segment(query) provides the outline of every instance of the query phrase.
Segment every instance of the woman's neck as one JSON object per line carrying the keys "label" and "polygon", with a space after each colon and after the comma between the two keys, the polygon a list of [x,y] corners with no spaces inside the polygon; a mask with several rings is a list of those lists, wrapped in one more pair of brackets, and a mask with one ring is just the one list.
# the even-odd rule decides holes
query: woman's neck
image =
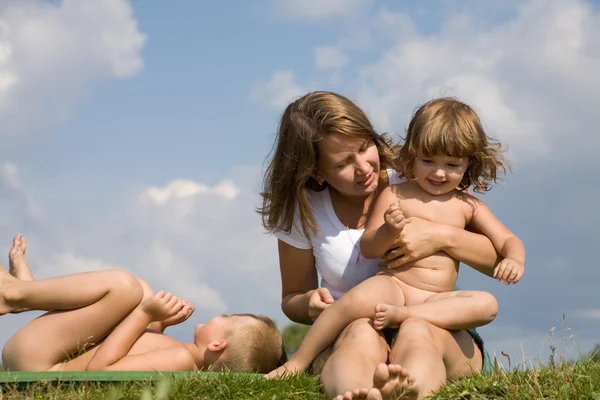
{"label": "woman's neck", "polygon": [[371,194],[364,196],[348,196],[344,195],[331,186],[328,187],[333,208],[339,220],[349,229],[363,229],[371,212],[377,198],[383,189],[389,185],[389,181],[387,176],[387,172],[380,174],[379,184],[376,190]]}
{"label": "woman's neck", "polygon": [[365,226],[378,191],[366,196],[345,196],[330,186],[330,196],[332,205],[336,215],[341,222],[349,229],[361,229]]}

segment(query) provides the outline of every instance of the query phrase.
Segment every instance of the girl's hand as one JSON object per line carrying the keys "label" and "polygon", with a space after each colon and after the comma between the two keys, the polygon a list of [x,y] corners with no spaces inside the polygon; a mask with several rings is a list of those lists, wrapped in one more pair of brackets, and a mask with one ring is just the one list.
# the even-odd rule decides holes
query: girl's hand
{"label": "girl's hand", "polygon": [[150,317],[152,321],[163,321],[178,314],[184,306],[184,303],[176,296],[174,296],[170,293],[166,293],[163,291],[159,291],[154,296],[140,304],[140,309]]}
{"label": "girl's hand", "polygon": [[388,268],[398,268],[415,261],[432,255],[442,249],[444,245],[440,234],[443,225],[433,223],[424,219],[415,217],[404,218],[402,229],[395,241],[388,251],[382,256],[382,265]]}
{"label": "girl's hand", "polygon": [[308,315],[314,322],[320,314],[329,306],[334,303],[334,299],[327,288],[322,287],[315,290],[311,295],[309,299],[309,306]]}
{"label": "girl's hand", "polygon": [[514,284],[518,282],[521,278],[524,272],[524,265],[514,260],[509,258],[505,258],[498,264],[494,270],[493,277],[499,282],[507,284]]}
{"label": "girl's hand", "polygon": [[405,224],[405,217],[397,203],[392,203],[384,213],[384,219],[388,230],[394,234],[397,234],[401,232]]}

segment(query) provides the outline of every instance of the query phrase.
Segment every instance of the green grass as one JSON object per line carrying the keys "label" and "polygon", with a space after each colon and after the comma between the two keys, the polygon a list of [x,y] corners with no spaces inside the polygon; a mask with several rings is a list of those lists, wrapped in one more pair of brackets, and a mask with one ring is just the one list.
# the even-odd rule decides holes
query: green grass
{"label": "green grass", "polygon": [[[66,400],[85,399],[93,400],[98,399],[114,400],[121,399],[141,400],[182,399],[261,399],[276,400],[315,399],[322,400],[326,398],[320,391],[318,376],[300,375],[276,381],[262,380],[260,376],[224,373],[205,376],[196,375],[180,379],[149,382],[99,383],[95,382],[57,383],[40,382],[27,385],[5,384],[0,393],[0,399],[62,399]],[[459,380],[443,387],[430,398],[436,400],[449,400],[518,399],[522,400],[545,399],[571,400],[576,399],[600,400],[600,363],[587,360],[576,363],[566,363],[558,367],[553,368],[546,366],[526,370],[510,371],[499,370],[488,376],[476,376]]]}

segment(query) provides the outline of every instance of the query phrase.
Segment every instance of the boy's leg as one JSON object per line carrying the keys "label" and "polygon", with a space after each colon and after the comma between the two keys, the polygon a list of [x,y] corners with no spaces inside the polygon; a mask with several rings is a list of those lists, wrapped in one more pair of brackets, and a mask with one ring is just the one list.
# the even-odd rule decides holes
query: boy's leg
{"label": "boy's leg", "polygon": [[364,281],[353,288],[333,304],[324,310],[314,323],[303,340],[298,350],[285,365],[272,372],[268,377],[274,377],[286,372],[296,372],[307,368],[313,360],[335,341],[345,327],[355,320],[362,318],[372,318],[374,306],[386,299],[393,304],[404,305],[404,296],[399,286],[387,275],[377,275]]}
{"label": "boy's leg", "polygon": [[410,318],[418,318],[429,322],[441,328],[453,330],[459,330],[482,326],[492,322],[498,311],[498,305],[494,296],[489,293],[481,291],[455,291],[436,294],[430,297],[423,303],[399,307],[387,304],[379,304],[375,307],[374,326],[377,330],[389,327],[398,327],[404,321]]}
{"label": "boy's leg", "polygon": [[[3,313],[20,308],[44,310],[59,310],[50,312],[29,323],[8,340],[3,351],[3,365],[11,370],[46,370],[83,349],[86,345],[99,341],[139,304],[142,294],[142,289],[136,278],[126,271],[116,270],[101,271],[71,275],[39,281],[23,281],[15,278],[0,266],[0,308]],[[13,256],[24,258],[22,249],[11,250]]]}

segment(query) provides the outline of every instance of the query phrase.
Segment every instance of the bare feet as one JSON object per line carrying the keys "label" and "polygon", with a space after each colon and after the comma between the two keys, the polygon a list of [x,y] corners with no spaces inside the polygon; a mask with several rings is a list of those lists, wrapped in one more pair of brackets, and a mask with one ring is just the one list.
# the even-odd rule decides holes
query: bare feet
{"label": "bare feet", "polygon": [[11,299],[14,297],[10,294],[13,293],[12,288],[17,279],[10,275],[10,273],[2,266],[0,266],[0,316],[14,311],[15,307],[11,306]]}
{"label": "bare feet", "polygon": [[175,315],[165,320],[160,322],[161,326],[163,332],[167,327],[179,324],[185,321],[192,315],[196,308],[190,303],[186,300],[182,299],[181,300],[183,304],[183,308]]}
{"label": "bare feet", "polygon": [[9,252],[9,273],[16,278],[22,280],[30,281],[34,280],[30,270],[30,268],[25,258],[26,246],[25,238],[21,234],[17,234],[13,240],[13,245]]}
{"label": "bare feet", "polygon": [[387,365],[382,363],[376,367],[373,380],[374,385],[374,389],[378,389],[381,395],[381,398],[372,397],[373,400],[415,400],[419,398],[419,388],[414,379],[407,370],[396,364],[391,364]]}
{"label": "bare feet", "polygon": [[419,399],[419,389],[413,377],[409,375],[407,370],[396,364],[388,364],[381,363],[376,368],[373,377],[373,388],[364,388],[346,392],[335,397],[335,400],[355,400],[359,399],[370,400],[415,400]]}
{"label": "bare feet", "polygon": [[295,363],[293,359],[291,359],[283,365],[263,376],[263,378],[268,379],[274,379],[283,377],[299,373],[305,370],[307,367],[302,366],[297,363]]}
{"label": "bare feet", "polygon": [[373,325],[374,329],[379,330],[390,327],[395,328],[399,327],[402,322],[407,318],[402,312],[404,307],[393,306],[386,304],[378,304],[375,308],[375,313],[373,319]]}

